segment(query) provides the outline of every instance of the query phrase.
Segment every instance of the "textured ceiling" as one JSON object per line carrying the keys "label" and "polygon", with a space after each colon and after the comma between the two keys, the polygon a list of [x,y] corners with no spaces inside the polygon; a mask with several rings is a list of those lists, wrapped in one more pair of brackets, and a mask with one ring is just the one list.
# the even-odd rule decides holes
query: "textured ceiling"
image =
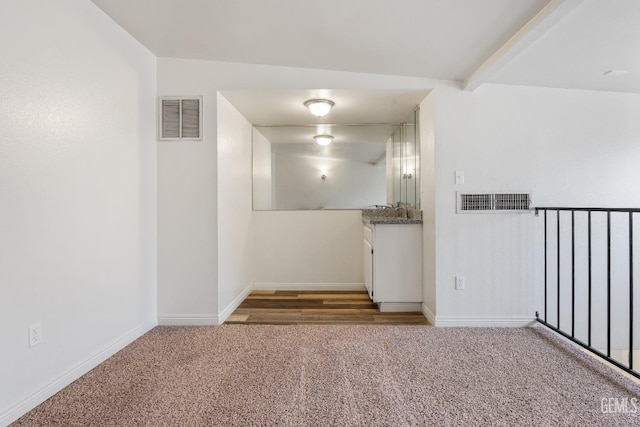
{"label": "textured ceiling", "polygon": [[[640,0],[394,0],[326,0],[321,2],[307,0],[91,0],[158,57],[187,58],[423,77],[463,81],[549,3],[573,3],[572,10],[544,34],[489,77],[490,82],[506,84],[527,85],[640,93]],[[603,78],[603,73],[610,69],[623,69],[630,72],[621,78]]]}
{"label": "textured ceiling", "polygon": [[278,65],[459,80],[464,78],[542,8],[548,2],[544,0],[325,0],[321,2],[308,0],[92,0],[102,9],[157,56]]}
{"label": "textured ceiling", "polygon": [[[502,62],[483,77],[481,82],[640,93],[640,0],[394,0],[325,0],[321,2],[305,0],[92,0],[95,4],[157,56],[264,64],[455,80],[467,80],[485,64],[497,59]],[[399,123],[426,95],[426,91],[386,91],[308,90],[304,91],[224,91],[223,95],[253,124],[367,123]],[[357,137],[355,129],[334,127],[328,130],[342,140],[382,143],[389,131],[381,127],[361,128]],[[499,49],[522,35],[526,38],[532,23],[556,7],[568,10],[537,26],[538,33],[531,40],[501,58]],[[306,98],[327,97],[336,102],[335,110],[326,118],[312,118],[302,104]],[[320,131],[316,129],[272,128],[265,131],[273,141],[287,142]],[[620,77],[604,76],[610,69],[629,71]]]}
{"label": "textured ceiling", "polygon": [[[532,45],[497,72],[489,81],[495,83],[624,92],[640,93],[640,0],[586,0]],[[607,70],[624,70],[629,72],[619,77],[605,76]]]}

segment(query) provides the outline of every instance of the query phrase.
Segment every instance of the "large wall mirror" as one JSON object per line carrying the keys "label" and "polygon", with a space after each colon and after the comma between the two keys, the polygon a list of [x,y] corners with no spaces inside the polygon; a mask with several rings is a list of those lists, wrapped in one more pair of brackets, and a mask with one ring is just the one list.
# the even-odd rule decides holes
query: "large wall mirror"
{"label": "large wall mirror", "polygon": [[396,205],[401,204],[420,208],[420,143],[419,108],[416,108],[394,131],[387,143],[387,153],[390,153],[388,184],[391,187],[388,196],[392,204]]}
{"label": "large wall mirror", "polygon": [[[253,210],[293,210],[362,209],[377,206],[405,204],[419,208],[419,129],[417,107],[428,94],[427,90],[288,90],[284,91],[224,91],[220,93],[252,124],[253,192]],[[326,116],[318,117],[310,112],[304,102],[313,99],[327,99],[333,103],[333,107]],[[321,145],[318,136],[329,136],[329,145]]]}

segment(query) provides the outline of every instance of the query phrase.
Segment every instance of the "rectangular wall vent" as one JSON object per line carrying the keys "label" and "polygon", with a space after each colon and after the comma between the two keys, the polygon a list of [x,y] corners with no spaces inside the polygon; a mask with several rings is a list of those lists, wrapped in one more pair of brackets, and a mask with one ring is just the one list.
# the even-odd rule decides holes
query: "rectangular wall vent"
{"label": "rectangular wall vent", "polygon": [[180,97],[172,96],[170,97],[159,97],[159,115],[158,140],[202,140],[202,97]]}
{"label": "rectangular wall vent", "polygon": [[459,194],[459,210],[464,211],[486,211],[492,209],[493,194]]}
{"label": "rectangular wall vent", "polygon": [[530,193],[469,193],[457,192],[457,204],[456,213],[487,213],[510,212],[529,212],[531,204],[531,198]]}

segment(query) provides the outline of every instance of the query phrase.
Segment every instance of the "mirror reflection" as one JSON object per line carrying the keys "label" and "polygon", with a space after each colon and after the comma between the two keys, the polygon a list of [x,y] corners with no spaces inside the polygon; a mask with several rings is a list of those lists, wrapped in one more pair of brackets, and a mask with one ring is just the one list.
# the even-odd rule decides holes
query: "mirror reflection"
{"label": "mirror reflection", "polygon": [[253,186],[253,210],[286,210],[363,209],[387,205],[419,207],[419,184],[420,175],[418,107],[430,90],[390,89],[365,90],[345,89],[310,89],[306,90],[226,90],[220,92],[252,126]]}
{"label": "mirror reflection", "polygon": [[419,108],[416,108],[406,120],[393,133],[387,145],[387,151],[392,153],[392,170],[390,174],[390,182],[392,186],[390,197],[393,205],[404,205],[419,208],[420,204],[419,196],[420,192],[420,177]]}
{"label": "mirror reflection", "polygon": [[[387,204],[387,148],[384,138],[393,132],[394,125],[379,125],[285,126],[255,126],[253,130],[254,210],[326,209],[358,209]],[[333,135],[332,142],[324,147],[313,139],[317,135]]]}
{"label": "mirror reflection", "polygon": [[[418,110],[417,106],[404,123],[395,124],[358,124],[291,126],[278,125],[253,127],[253,168],[254,210],[280,210],[365,209],[384,205],[405,206],[419,208],[419,182],[420,170]],[[327,135],[326,141],[318,141]]]}

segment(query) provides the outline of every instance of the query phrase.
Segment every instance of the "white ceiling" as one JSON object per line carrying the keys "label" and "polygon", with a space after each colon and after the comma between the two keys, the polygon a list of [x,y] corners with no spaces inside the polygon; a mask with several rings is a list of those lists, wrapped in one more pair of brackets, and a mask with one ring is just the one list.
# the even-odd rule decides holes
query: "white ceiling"
{"label": "white ceiling", "polygon": [[[359,124],[364,123],[400,123],[406,120],[411,112],[428,94],[429,90],[332,90],[225,90],[220,93],[253,124],[274,125],[292,124],[305,125],[311,123]],[[336,104],[329,114],[320,118],[313,116],[304,105],[304,101],[316,98],[326,98],[331,100]]]}
{"label": "white ceiling", "polygon": [[[485,62],[494,59],[501,46],[509,46],[511,55],[482,80],[497,83],[615,91],[640,93],[640,0],[325,0],[321,2],[310,0],[91,0],[157,56],[253,63],[456,80],[465,80]],[[539,30],[533,39],[512,47],[507,41],[531,29],[524,24],[534,21]],[[541,20],[544,25],[534,19],[538,13],[557,7],[566,11]],[[604,78],[603,73],[610,69],[624,69],[631,73],[620,78]]]}
{"label": "white ceiling", "polygon": [[207,0],[92,0],[101,8],[155,54],[162,57],[190,58],[400,75],[461,80],[525,23],[545,4],[545,0],[330,0]]}
{"label": "white ceiling", "polygon": [[[553,27],[541,38],[497,72],[489,81],[498,83],[509,84],[640,93],[640,0],[585,0],[558,24]],[[618,77],[604,76],[607,70],[627,70],[628,74]]]}
{"label": "white ceiling", "polygon": [[[373,164],[385,151],[385,143],[400,123],[408,122],[412,112],[428,94],[429,90],[333,90],[228,90],[220,92],[250,123],[254,124],[262,135],[272,143],[273,153],[301,156],[341,159]],[[314,98],[327,98],[336,103],[328,115],[319,118],[312,115],[304,105],[305,100]],[[333,143],[327,147],[321,147],[314,143],[313,135],[328,134],[334,136]]]}
{"label": "white ceiling", "polygon": [[[464,88],[472,91],[486,82],[504,84],[640,93],[640,0],[322,0],[91,0],[158,57],[187,58],[420,77],[461,81]],[[310,124],[401,123],[426,95],[425,91],[298,90],[294,91],[224,91],[223,95],[253,124]],[[276,151],[293,155],[346,157],[372,163],[384,150],[383,145],[393,127],[307,127],[274,127],[261,129]],[[331,98],[337,105],[328,116],[319,119],[311,116],[303,105],[304,101],[315,97]],[[336,137],[330,148],[320,148],[312,143],[312,135],[329,132]],[[629,71],[621,77],[604,76],[611,69]],[[352,142],[349,148],[343,142]]]}

